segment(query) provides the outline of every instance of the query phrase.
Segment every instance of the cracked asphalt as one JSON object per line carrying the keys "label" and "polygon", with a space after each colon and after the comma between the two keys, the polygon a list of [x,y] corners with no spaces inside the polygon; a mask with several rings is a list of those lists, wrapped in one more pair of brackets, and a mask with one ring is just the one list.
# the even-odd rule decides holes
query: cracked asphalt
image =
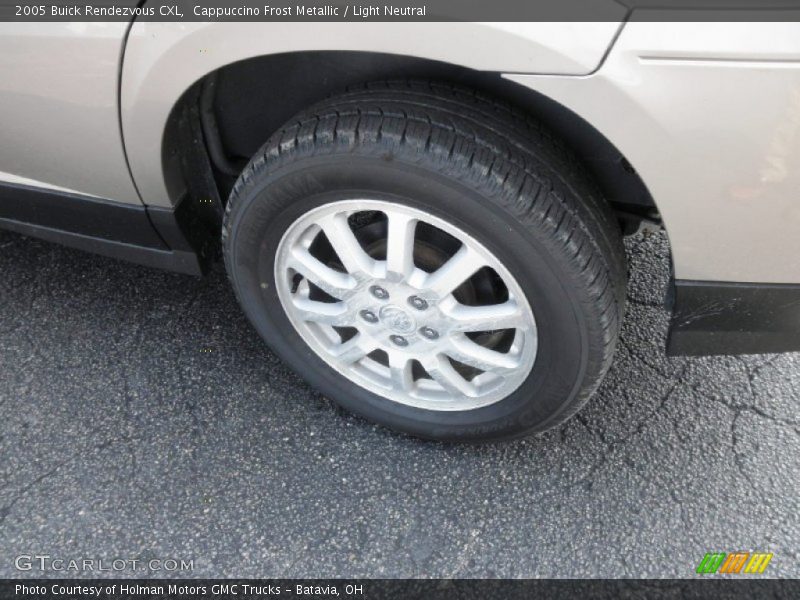
{"label": "cracked asphalt", "polygon": [[628,314],[613,368],[591,403],[561,429],[516,443],[465,447],[424,442],[395,434],[344,413],[308,387],[271,354],[241,315],[221,268],[203,280],[142,268],[0,231],[0,577],[43,574],[14,570],[16,555],[42,553],[61,558],[192,558],[195,570],[176,575],[250,577],[691,577],[704,552],[748,550],[775,553],[766,575],[798,578],[800,463],[800,355],[667,359],[663,352],[668,316],[661,306],[668,277],[668,247],[663,234],[628,239],[631,276]]}

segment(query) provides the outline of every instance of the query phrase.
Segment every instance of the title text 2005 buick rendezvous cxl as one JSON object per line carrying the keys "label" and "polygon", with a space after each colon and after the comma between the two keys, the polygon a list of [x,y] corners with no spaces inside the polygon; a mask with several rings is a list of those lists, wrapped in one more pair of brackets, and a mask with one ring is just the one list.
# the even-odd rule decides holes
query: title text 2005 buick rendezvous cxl
{"label": "title text 2005 buick rendezvous cxl", "polygon": [[665,227],[671,244],[674,284],[668,301],[673,315],[667,351],[672,354],[779,352],[800,349],[800,26],[790,22],[651,22],[643,14],[626,22],[503,23],[220,23],[216,22],[0,23],[0,227],[95,252],[198,276],[221,255],[241,306],[267,344],[317,389],[355,413],[401,431],[428,438],[466,440],[511,438],[554,427],[588,401],[610,364],[623,317],[627,275],[621,237],[643,225]]}

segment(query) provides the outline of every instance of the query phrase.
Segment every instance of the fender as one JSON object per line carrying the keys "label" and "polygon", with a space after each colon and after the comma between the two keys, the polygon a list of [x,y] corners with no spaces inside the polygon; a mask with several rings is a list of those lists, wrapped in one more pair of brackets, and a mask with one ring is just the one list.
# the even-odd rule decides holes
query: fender
{"label": "fender", "polygon": [[[161,159],[162,140],[170,112],[181,95],[198,79],[227,64],[257,56],[306,50],[344,50],[380,52],[431,59],[477,70],[496,72],[563,105],[592,125],[618,148],[641,177],[656,202],[671,240],[674,275],[677,280],[764,283],[800,283],[800,261],[787,259],[800,255],[800,211],[795,197],[800,185],[800,104],[796,90],[800,88],[800,40],[795,23],[673,23],[647,19],[647,11],[635,11],[634,18],[621,29],[619,23],[318,23],[310,37],[307,23],[135,23],[131,29],[122,72],[121,106],[123,132],[131,169],[145,204],[170,208],[177,199],[169,196]],[[756,249],[750,240],[761,241]]]}
{"label": "fender", "polygon": [[181,96],[193,83],[220,67],[253,57],[309,50],[369,51],[431,59],[476,70],[512,73],[545,73],[575,76],[589,74],[597,68],[620,28],[620,22],[572,23],[320,23],[165,23],[136,21],[131,28],[126,46],[121,79],[121,112],[123,135],[132,173],[145,205],[171,207],[177,199],[169,196],[161,160],[162,140],[171,110]]}

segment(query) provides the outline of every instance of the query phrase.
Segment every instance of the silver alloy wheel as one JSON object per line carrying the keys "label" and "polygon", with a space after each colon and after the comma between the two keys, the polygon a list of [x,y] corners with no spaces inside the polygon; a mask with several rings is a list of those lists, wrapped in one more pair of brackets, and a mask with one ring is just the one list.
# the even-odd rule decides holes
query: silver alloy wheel
{"label": "silver alloy wheel", "polygon": [[[537,350],[537,330],[533,313],[521,288],[502,263],[478,241],[459,228],[423,210],[391,202],[361,199],[337,201],[319,207],[298,218],[286,231],[279,244],[274,265],[278,296],[287,316],[303,340],[331,367],[358,385],[382,397],[410,406],[439,411],[462,411],[487,406],[505,398],[524,382],[533,367]],[[415,231],[421,222],[460,241],[460,248],[430,273],[415,265]],[[506,292],[496,304],[465,304],[452,293],[484,267],[494,270]],[[351,222],[361,213],[382,213],[386,220],[385,258],[373,259],[356,236]],[[330,265],[313,254],[323,231],[342,268]],[[509,342],[498,349],[474,341],[479,332],[501,332]]]}

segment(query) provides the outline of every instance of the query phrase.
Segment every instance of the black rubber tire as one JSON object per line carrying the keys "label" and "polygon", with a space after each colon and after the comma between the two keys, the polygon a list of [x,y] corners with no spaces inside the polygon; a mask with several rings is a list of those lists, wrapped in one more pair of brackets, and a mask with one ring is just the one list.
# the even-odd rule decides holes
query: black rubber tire
{"label": "black rubber tire", "polygon": [[[575,413],[591,396],[611,363],[624,310],[626,279],[625,259],[618,223],[597,189],[575,158],[536,121],[508,106],[462,88],[425,82],[389,82],[367,85],[321,102],[292,119],[263,146],[239,177],[228,202],[223,227],[224,258],[230,279],[244,311],[271,348],[319,391],[352,412],[397,430],[426,438],[467,441],[509,439],[554,427]],[[538,354],[530,375],[516,391],[495,404],[469,411],[449,412],[423,410],[387,400],[356,385],[332,369],[304,343],[285,316],[275,289],[273,263],[277,245],[289,225],[307,211],[326,202],[355,197],[388,199],[419,207],[448,220],[480,241],[502,261],[527,293],[538,327]]]}

